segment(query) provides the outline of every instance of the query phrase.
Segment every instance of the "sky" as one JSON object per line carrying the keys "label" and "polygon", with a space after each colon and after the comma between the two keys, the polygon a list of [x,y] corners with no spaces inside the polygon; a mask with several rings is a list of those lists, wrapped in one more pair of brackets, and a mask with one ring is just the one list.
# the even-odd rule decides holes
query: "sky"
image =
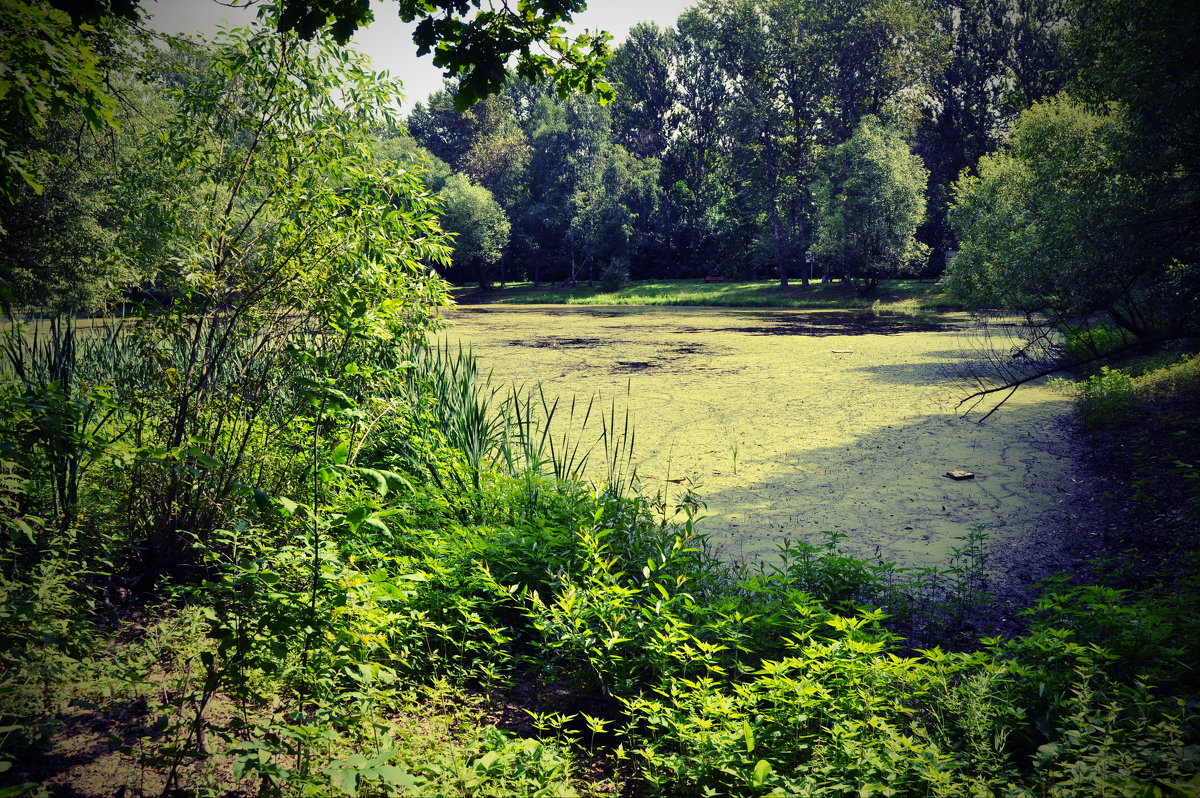
{"label": "sky", "polygon": [[[375,68],[403,80],[406,110],[442,86],[441,70],[433,66],[431,56],[418,57],[411,36],[412,26],[399,21],[395,4],[385,0],[373,0],[372,5],[376,19],[371,25],[358,31],[352,41],[354,47],[370,56]],[[673,26],[679,15],[687,8],[696,4],[697,0],[590,0],[588,9],[575,16],[570,32],[601,29],[613,34],[614,44],[623,41],[630,27],[640,21],[653,21],[663,27]],[[232,8],[215,0],[143,0],[142,8],[151,14],[150,27],[163,33],[210,34],[223,24],[246,24],[254,19],[255,10]]]}

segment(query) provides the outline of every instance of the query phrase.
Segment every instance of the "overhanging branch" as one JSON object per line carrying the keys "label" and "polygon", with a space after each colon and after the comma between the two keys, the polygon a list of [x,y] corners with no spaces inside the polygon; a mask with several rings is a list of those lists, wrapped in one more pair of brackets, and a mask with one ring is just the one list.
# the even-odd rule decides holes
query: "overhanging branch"
{"label": "overhanging branch", "polygon": [[1018,388],[1022,385],[1053,374],[1070,370],[1141,347],[1174,341],[1194,339],[1200,339],[1200,330],[1138,339],[1111,350],[1067,363],[1058,364],[1017,379],[1009,380],[1000,385],[975,391],[963,398],[956,406],[956,410],[968,403],[973,402],[963,413],[964,417],[976,408],[987,396],[1007,391],[1007,394],[980,418],[977,423],[982,423],[1011,398]]}

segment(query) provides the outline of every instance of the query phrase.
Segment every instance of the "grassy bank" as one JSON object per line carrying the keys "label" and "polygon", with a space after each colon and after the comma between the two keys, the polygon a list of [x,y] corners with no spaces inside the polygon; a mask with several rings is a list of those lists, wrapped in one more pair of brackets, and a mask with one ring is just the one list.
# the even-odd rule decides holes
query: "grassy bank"
{"label": "grassy bank", "polygon": [[634,282],[616,291],[588,287],[582,283],[569,288],[535,287],[529,283],[515,283],[483,293],[474,287],[462,287],[453,292],[455,300],[462,304],[554,304],[601,305],[692,306],[802,309],[858,309],[874,307],[883,311],[913,313],[962,309],[961,305],[948,298],[939,284],[914,280],[884,280],[874,294],[868,297],[860,297],[852,286],[841,282],[829,284],[813,283],[806,289],[794,282],[788,289],[781,289],[776,281],[732,281],[708,283],[703,280],[650,280]]}

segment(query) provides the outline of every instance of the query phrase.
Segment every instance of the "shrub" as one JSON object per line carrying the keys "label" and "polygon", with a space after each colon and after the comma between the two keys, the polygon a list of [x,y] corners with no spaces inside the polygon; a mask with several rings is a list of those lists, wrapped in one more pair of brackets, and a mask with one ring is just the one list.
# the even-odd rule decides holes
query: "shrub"
{"label": "shrub", "polygon": [[1090,377],[1080,385],[1077,403],[1078,410],[1083,421],[1089,428],[1101,428],[1117,426],[1128,419],[1136,397],[1136,391],[1133,378],[1120,370],[1102,366],[1100,372]]}
{"label": "shrub", "polygon": [[605,291],[614,292],[624,287],[629,281],[629,271],[628,262],[623,259],[614,258],[602,268],[599,278],[599,287]]}
{"label": "shrub", "polygon": [[[1062,345],[1063,353],[1068,363],[1072,363],[1094,358],[1116,350],[1130,342],[1131,337],[1128,332],[1112,324],[1076,329],[1067,329]],[[1091,370],[1085,367],[1085,373]]]}

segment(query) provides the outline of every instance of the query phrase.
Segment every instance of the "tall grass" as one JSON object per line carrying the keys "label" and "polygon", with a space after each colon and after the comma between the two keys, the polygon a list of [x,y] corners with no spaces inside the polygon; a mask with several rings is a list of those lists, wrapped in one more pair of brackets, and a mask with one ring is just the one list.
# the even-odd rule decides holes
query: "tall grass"
{"label": "tall grass", "polygon": [[106,321],[81,330],[78,320],[68,315],[11,323],[0,338],[0,375],[19,398],[26,434],[19,454],[34,483],[50,487],[50,508],[55,523],[64,530],[72,525],[78,504],[80,482],[86,471],[113,445],[128,436],[135,426],[126,411],[125,390],[144,371],[143,360],[128,339],[126,326],[118,321]]}
{"label": "tall grass", "polygon": [[518,476],[525,473],[551,477],[562,482],[583,482],[597,478],[614,497],[626,496],[636,478],[632,465],[634,434],[628,410],[618,410],[615,398],[603,409],[600,396],[563,398],[548,395],[540,384],[526,390],[518,386],[496,386],[491,372],[483,373],[471,348],[442,343],[415,346],[409,356],[414,365],[407,385],[421,405],[429,409],[434,428],[451,447],[465,454],[473,489],[481,489],[481,474],[496,467]]}
{"label": "tall grass", "polygon": [[479,488],[479,477],[486,465],[505,455],[503,444],[506,434],[505,415],[496,405],[497,392],[491,385],[491,374],[480,375],[477,361],[470,348],[452,348],[447,342],[436,346],[414,345],[409,358],[416,365],[408,373],[407,388],[417,397],[422,399],[437,432],[443,436],[447,444],[461,452],[466,458],[475,488]]}

